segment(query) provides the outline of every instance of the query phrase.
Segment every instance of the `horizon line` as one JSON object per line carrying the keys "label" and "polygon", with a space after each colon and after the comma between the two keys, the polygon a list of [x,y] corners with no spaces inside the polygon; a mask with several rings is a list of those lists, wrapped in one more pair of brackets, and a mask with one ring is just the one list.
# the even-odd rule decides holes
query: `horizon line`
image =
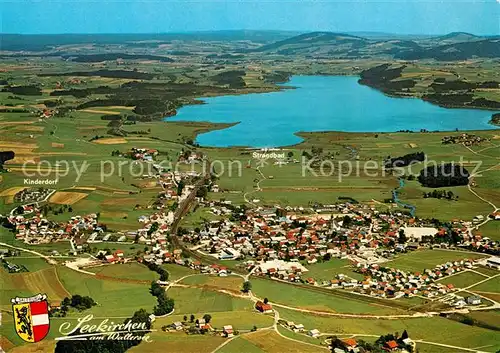
{"label": "horizon line", "polygon": [[242,32],[246,31],[253,32],[285,32],[302,34],[313,33],[326,33],[349,34],[363,33],[367,34],[380,35],[405,36],[445,36],[451,34],[466,34],[478,37],[493,37],[500,36],[500,33],[494,34],[480,34],[464,31],[455,31],[439,33],[403,33],[365,30],[353,31],[318,30],[314,30],[266,29],[221,29],[219,30],[204,30],[182,31],[150,32],[70,32],[48,33],[29,33],[7,32],[0,32],[0,35],[37,36],[80,35],[94,35],[98,36],[103,35],[162,35],[185,34],[221,33],[224,32]]}

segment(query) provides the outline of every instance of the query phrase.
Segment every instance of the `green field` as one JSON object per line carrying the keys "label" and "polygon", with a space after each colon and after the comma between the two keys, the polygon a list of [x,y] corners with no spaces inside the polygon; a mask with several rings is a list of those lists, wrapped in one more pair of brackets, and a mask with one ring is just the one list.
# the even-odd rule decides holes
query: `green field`
{"label": "green field", "polygon": [[485,279],[485,277],[476,273],[467,271],[462,273],[456,274],[458,275],[449,276],[438,281],[443,284],[451,284],[457,288],[463,288],[468,287],[472,285]]}
{"label": "green field", "polygon": [[33,272],[52,267],[45,260],[39,257],[28,257],[23,255],[34,256],[34,255],[22,251],[21,256],[16,257],[12,257],[5,259],[10,263],[19,265],[23,265],[27,268],[29,272]]}
{"label": "green field", "polygon": [[421,272],[425,269],[432,269],[437,265],[452,261],[459,261],[463,259],[477,259],[485,256],[480,254],[457,251],[435,250],[420,250],[401,255],[397,258],[384,264],[385,267],[390,267],[412,272]]}
{"label": "green field", "polygon": [[471,288],[471,290],[475,291],[479,291],[490,292],[500,293],[500,275],[497,275],[496,277],[489,280]]}
{"label": "green field", "polygon": [[[280,308],[280,317],[284,319],[303,324],[307,330],[314,328],[319,330],[323,333],[328,333],[340,335],[344,334],[347,335],[353,334],[362,335],[379,335],[396,332],[400,333],[406,329],[411,338],[415,340],[421,339],[427,341],[440,343],[469,348],[485,346],[484,350],[488,352],[495,352],[500,348],[499,333],[494,331],[478,327],[470,326],[446,319],[437,317],[429,318],[424,318],[388,320],[358,319],[344,319],[300,313],[295,311]],[[439,331],[439,335],[434,334]]]}
{"label": "green field", "polygon": [[166,333],[160,330],[152,333],[150,336],[152,342],[144,342],[128,351],[131,353],[146,353],[169,352],[210,353],[218,346],[226,340],[226,339],[220,336],[206,335],[195,335],[187,336],[184,332]]}
{"label": "green field", "polygon": [[500,239],[500,221],[490,221],[481,227],[479,231],[484,237],[488,237],[494,240],[499,241]]}
{"label": "green field", "polygon": [[251,310],[253,307],[252,302],[248,300],[238,298],[234,298],[229,295],[209,290],[194,288],[187,288],[171,287],[168,292],[168,296],[175,300],[175,314],[187,314],[209,312],[224,312],[236,310]]}
{"label": "green field", "polygon": [[306,309],[321,311],[325,311],[343,313],[370,314],[394,314],[398,312],[397,308],[392,307],[381,304],[373,304],[357,299],[355,295],[351,295],[352,299],[348,299],[343,297],[335,296],[332,290],[332,294],[313,291],[313,288],[301,287],[270,280],[256,279],[252,279],[252,292],[260,298],[268,298],[270,302]]}
{"label": "green field", "polygon": [[487,276],[494,276],[500,274],[499,270],[494,269],[482,266],[477,266],[479,267],[475,268],[475,271],[479,272]]}
{"label": "green field", "polygon": [[58,274],[61,281],[65,288],[72,294],[86,295],[91,297],[99,304],[88,311],[99,317],[106,316],[130,317],[136,311],[143,308],[150,312],[156,304],[156,300],[149,292],[149,286],[136,284],[124,283],[118,281],[102,280],[97,279],[92,276],[83,274],[64,267],[58,267]]}
{"label": "green field", "polygon": [[175,264],[162,264],[162,267],[168,271],[169,275],[169,280],[172,281],[176,280],[182,277],[195,274],[198,274],[199,272],[192,269],[188,267]]}
{"label": "green field", "polygon": [[362,280],[364,276],[358,273],[354,272],[349,260],[344,260],[333,258],[328,261],[320,262],[311,265],[305,264],[305,267],[309,270],[304,274],[307,278],[311,277],[315,279],[319,284],[323,281],[329,281],[336,278],[334,277],[339,274],[343,274],[354,279]]}
{"label": "green field", "polygon": [[226,289],[238,293],[242,290],[243,280],[240,276],[233,276],[223,277],[204,275],[200,274],[186,278],[179,283],[192,285],[205,286],[211,288]]}
{"label": "green field", "polygon": [[99,267],[95,267],[87,270],[95,273],[100,275],[118,278],[130,279],[141,280],[149,280],[151,281],[159,279],[159,275],[155,272],[150,270],[144,265],[138,263],[132,262],[133,263],[119,264],[106,265]]}
{"label": "green field", "polygon": [[237,337],[237,338],[233,340],[229,343],[217,351],[219,353],[232,353],[236,352],[255,353],[265,353],[265,351],[264,351],[257,346],[242,337]]}

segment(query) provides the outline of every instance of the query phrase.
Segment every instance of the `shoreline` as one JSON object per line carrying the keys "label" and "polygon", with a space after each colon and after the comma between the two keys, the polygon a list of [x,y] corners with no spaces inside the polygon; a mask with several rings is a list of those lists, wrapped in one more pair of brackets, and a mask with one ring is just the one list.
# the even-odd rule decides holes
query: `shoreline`
{"label": "shoreline", "polygon": [[[332,130],[310,131],[300,130],[292,133],[293,135],[299,137],[301,141],[283,145],[273,145],[260,147],[256,146],[240,145],[231,145],[221,146],[203,145],[199,143],[198,138],[201,134],[213,131],[226,129],[241,123],[241,121],[225,123],[226,122],[215,122],[208,120],[173,120],[169,119],[178,115],[176,110],[176,114],[164,117],[162,120],[168,122],[178,122],[191,123],[200,122],[217,125],[226,125],[202,132],[196,135],[194,142],[201,147],[213,149],[222,148],[244,148],[251,149],[274,148],[288,148],[302,144],[307,140],[302,134],[315,133],[331,133],[366,134],[415,133],[446,133],[480,131],[494,131],[500,127],[500,113],[495,113],[493,113],[489,121],[487,122],[490,126],[482,128],[451,130],[435,130],[421,131],[418,129],[406,131],[402,130],[393,131],[389,130],[381,131],[354,131]],[[305,76],[316,77],[314,76],[344,77],[348,76],[355,77],[360,75],[290,75],[288,80],[277,85],[276,89],[262,90],[256,89],[255,91],[234,93],[219,95],[209,95],[192,99],[195,103],[191,104],[187,104],[183,106],[202,104],[210,104],[204,101],[205,98],[210,98],[230,96],[237,96],[247,94],[271,93],[284,91],[290,89],[297,89],[301,87],[297,86],[285,86],[284,84],[289,83],[294,76]],[[358,79],[357,84],[371,88],[391,98],[401,98],[418,99],[436,106],[446,109],[459,109],[482,110],[492,111],[491,109],[457,106],[443,106],[414,95],[405,95],[391,94],[370,85],[360,83]],[[498,124],[493,117],[498,114]]]}

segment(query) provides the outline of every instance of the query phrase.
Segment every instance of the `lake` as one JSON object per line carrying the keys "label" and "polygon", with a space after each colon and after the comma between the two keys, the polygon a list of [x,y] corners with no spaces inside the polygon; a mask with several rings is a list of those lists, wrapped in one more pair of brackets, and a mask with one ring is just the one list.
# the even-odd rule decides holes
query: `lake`
{"label": "lake", "polygon": [[229,128],[210,132],[199,135],[196,141],[202,146],[225,147],[233,146],[272,147],[291,145],[303,141],[293,133],[301,131],[390,132],[401,130],[412,130],[417,131],[421,129],[451,131],[456,129],[467,130],[493,129],[489,122],[492,112],[472,109],[447,109],[413,98],[397,98],[389,97],[374,89],[357,83],[358,77],[344,76],[293,76],[291,80],[282,86],[293,86],[297,89],[288,89],[277,92],[201,98],[207,104],[183,106],[175,117],[166,118],[173,121],[205,121],[217,123],[240,123]]}

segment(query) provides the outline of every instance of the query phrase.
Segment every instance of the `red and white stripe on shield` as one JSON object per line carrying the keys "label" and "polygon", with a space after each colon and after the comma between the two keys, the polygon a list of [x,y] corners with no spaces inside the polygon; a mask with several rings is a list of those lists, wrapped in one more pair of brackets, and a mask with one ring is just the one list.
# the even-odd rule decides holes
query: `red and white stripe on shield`
{"label": "red and white stripe on shield", "polygon": [[33,334],[34,338],[34,342],[39,342],[47,336],[50,327],[48,311],[48,304],[46,300],[35,302],[30,303],[30,308],[32,320]]}

